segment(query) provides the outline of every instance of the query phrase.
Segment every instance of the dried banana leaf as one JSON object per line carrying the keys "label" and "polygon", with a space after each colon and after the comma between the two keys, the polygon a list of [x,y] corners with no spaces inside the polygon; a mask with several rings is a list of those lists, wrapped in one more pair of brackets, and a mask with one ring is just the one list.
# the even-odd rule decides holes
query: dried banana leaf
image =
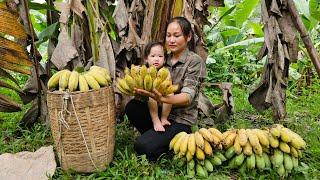
{"label": "dried banana leaf", "polygon": [[21,105],[11,100],[5,96],[1,94],[0,95],[0,112],[16,112],[21,111]]}
{"label": "dried banana leaf", "polygon": [[70,2],[70,6],[71,10],[75,13],[80,17],[83,18],[82,13],[83,12],[85,11],[85,8],[81,2],[81,0],[71,0]]}
{"label": "dried banana leaf", "polygon": [[21,93],[23,93],[23,91],[19,88],[13,86],[9,84],[4,81],[0,80],[0,87],[2,87],[14,90],[15,91]]}
{"label": "dried banana leaf", "polygon": [[61,31],[59,35],[59,40],[56,48],[55,48],[51,58],[51,62],[60,70],[64,68],[67,64],[70,61],[74,58],[78,56],[78,53],[69,37],[65,26],[61,26]]}
{"label": "dried banana leaf", "polygon": [[261,3],[261,11],[262,21],[265,25],[264,30],[265,38],[265,42],[258,55],[261,59],[265,54],[267,57],[263,75],[261,78],[261,83],[249,96],[249,101],[253,107],[262,112],[270,107],[272,107],[274,119],[278,120],[286,118],[286,91],[289,73],[289,65],[297,59],[298,51],[298,47],[297,32],[287,6],[287,1],[267,0],[263,0]]}
{"label": "dried banana leaf", "polygon": [[0,33],[3,34],[12,36],[19,39],[26,39],[27,37],[27,35],[22,24],[20,23],[19,19],[19,15],[17,12],[11,11],[7,8],[4,2],[2,2],[0,6]]}
{"label": "dried banana leaf", "polygon": [[18,86],[19,86],[19,84],[17,80],[12,76],[11,75],[10,73],[9,73],[5,70],[1,68],[0,69],[0,76],[3,77],[4,77],[11,80],[12,81]]}
{"label": "dried banana leaf", "polygon": [[6,61],[6,59],[2,58],[0,54],[0,67],[16,72],[23,73],[21,74],[26,74],[30,75],[31,73],[30,69],[28,68],[23,67],[25,66],[16,65],[18,64],[13,64],[9,62]]}

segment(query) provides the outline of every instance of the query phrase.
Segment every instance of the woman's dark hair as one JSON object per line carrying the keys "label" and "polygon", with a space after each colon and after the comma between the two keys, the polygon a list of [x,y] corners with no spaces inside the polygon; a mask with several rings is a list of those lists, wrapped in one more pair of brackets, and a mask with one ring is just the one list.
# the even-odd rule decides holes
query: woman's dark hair
{"label": "woman's dark hair", "polygon": [[173,18],[169,21],[169,22],[167,26],[168,28],[168,25],[174,22],[177,22],[180,26],[184,36],[186,37],[190,35],[191,35],[191,39],[188,43],[188,46],[189,50],[194,51],[195,51],[195,42],[194,35],[191,24],[185,17],[175,17]]}
{"label": "woman's dark hair", "polygon": [[154,42],[150,42],[145,46],[144,51],[144,58],[146,59],[150,53],[151,49],[156,46],[162,46],[163,48],[163,43],[159,41],[152,41]]}

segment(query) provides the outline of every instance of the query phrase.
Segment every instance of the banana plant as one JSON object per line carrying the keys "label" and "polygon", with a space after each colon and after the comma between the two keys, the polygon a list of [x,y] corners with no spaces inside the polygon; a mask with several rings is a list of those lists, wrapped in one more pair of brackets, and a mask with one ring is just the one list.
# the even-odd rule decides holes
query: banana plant
{"label": "banana plant", "polygon": [[248,39],[248,32],[251,31],[250,33],[257,37],[263,37],[262,25],[257,22],[248,21],[252,16],[254,17],[257,5],[259,4],[259,0],[244,0],[239,3],[230,4],[226,3],[225,7],[220,7],[216,9],[212,9],[210,13],[214,14],[218,13],[220,18],[214,24],[211,28],[207,28],[205,31],[207,35],[207,42],[211,45],[215,46],[214,50],[218,48],[219,45],[216,43],[223,43],[219,46],[227,46],[240,41]]}
{"label": "banana plant", "polygon": [[[19,16],[18,11],[14,9],[7,6],[5,2],[0,2],[0,40],[0,77],[5,80],[0,80],[0,87],[10,89],[20,94],[23,94],[22,90],[20,89],[18,81],[11,75],[13,71],[14,72],[29,75],[31,74],[31,68],[33,64],[30,60],[26,48],[27,34],[25,30],[23,25],[19,21]],[[9,98],[2,94],[0,94],[0,112],[15,112],[21,110],[21,105],[15,102]]]}
{"label": "banana plant", "polygon": [[[308,31],[311,38],[313,42],[315,42],[319,41],[320,37],[320,1],[318,0],[308,0],[310,1],[302,0],[294,0],[296,6],[301,16],[303,22]],[[290,76],[293,77],[297,77],[294,79],[298,80],[297,85],[298,90],[300,90],[304,85],[304,83],[306,87],[311,86],[312,82],[312,77],[314,77],[315,72],[314,74],[313,66],[309,58],[308,53],[305,47],[301,44],[299,46],[299,50],[302,56],[294,66],[292,66],[292,71],[290,71]],[[315,49],[319,49],[319,43],[315,45]]]}

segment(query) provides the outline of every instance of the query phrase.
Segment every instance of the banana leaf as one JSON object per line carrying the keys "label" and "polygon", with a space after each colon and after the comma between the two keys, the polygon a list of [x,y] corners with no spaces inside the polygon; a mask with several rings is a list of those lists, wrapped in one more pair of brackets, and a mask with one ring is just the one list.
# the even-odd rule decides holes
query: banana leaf
{"label": "banana leaf", "polygon": [[1,94],[0,95],[0,112],[16,112],[21,111],[21,105],[11,100],[5,96]]}

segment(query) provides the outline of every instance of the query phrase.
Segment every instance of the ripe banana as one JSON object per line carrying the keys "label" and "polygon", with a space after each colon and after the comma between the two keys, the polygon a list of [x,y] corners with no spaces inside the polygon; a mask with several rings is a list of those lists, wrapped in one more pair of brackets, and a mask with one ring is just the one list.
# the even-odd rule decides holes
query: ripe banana
{"label": "ripe banana", "polygon": [[205,154],[206,154],[210,156],[212,155],[213,151],[211,146],[209,142],[205,140],[204,141],[204,150]]}
{"label": "ripe banana", "polygon": [[151,65],[148,70],[149,70],[149,73],[153,80],[157,77],[157,70],[155,66],[153,65]]}
{"label": "ripe banana", "polygon": [[94,77],[87,73],[84,73],[83,75],[86,80],[88,84],[92,89],[96,90],[100,89],[100,85],[99,84],[95,79]]}
{"label": "ripe banana", "polygon": [[243,148],[243,153],[248,156],[252,155],[252,147],[249,141],[248,141],[244,147]]}
{"label": "ripe banana", "polygon": [[179,86],[177,85],[170,85],[167,90],[166,89],[164,95],[167,95],[175,93],[179,88]]}
{"label": "ripe banana", "polygon": [[87,82],[82,73],[81,75],[80,73],[79,78],[79,90],[82,92],[88,92],[89,91],[89,87]]}
{"label": "ripe banana", "polygon": [[139,68],[133,64],[131,64],[131,70],[130,68],[131,77],[137,77],[135,76],[139,75]]}
{"label": "ripe banana", "polygon": [[158,90],[160,85],[162,82],[162,80],[158,77],[156,77],[153,81],[153,89],[154,89]]}
{"label": "ripe banana", "polygon": [[172,81],[167,79],[163,81],[159,86],[157,90],[162,94],[165,94],[165,92],[168,88],[169,87],[172,85]]}
{"label": "ripe banana", "polygon": [[211,134],[215,136],[219,139],[219,142],[223,139],[222,134],[218,129],[214,128],[210,128],[208,129]]}
{"label": "ripe banana", "polygon": [[188,153],[189,151],[191,155],[194,155],[196,150],[196,146],[195,135],[194,134],[190,134],[190,136],[188,142]]}
{"label": "ripe banana", "polygon": [[163,81],[166,80],[170,73],[168,69],[164,67],[162,67],[158,72],[157,76]]}
{"label": "ripe banana", "polygon": [[180,149],[181,150],[179,150],[182,155],[185,155],[187,151],[188,144],[188,140],[190,135],[188,134],[186,135],[185,135],[181,142]]}
{"label": "ripe banana", "polygon": [[135,81],[136,87],[140,89],[144,89],[144,80],[140,75],[136,75],[138,76],[133,77]]}
{"label": "ripe banana", "polygon": [[52,76],[49,80],[47,84],[48,88],[48,89],[52,89],[58,86],[59,85],[59,81],[60,77],[65,71],[66,70],[62,70],[52,75]]}
{"label": "ripe banana", "polygon": [[127,92],[132,93],[133,91],[128,85],[124,79],[122,79],[118,78],[117,84],[122,88],[120,89],[123,89]]}
{"label": "ripe banana", "polygon": [[204,139],[203,138],[199,132],[195,132],[194,134],[195,136],[195,140],[196,144],[200,149],[204,149]]}
{"label": "ripe banana", "polygon": [[184,139],[184,137],[188,135],[186,132],[185,134],[184,134],[178,138],[178,139],[175,143],[173,147],[175,154],[177,154],[179,152],[181,144]]}
{"label": "ripe banana", "polygon": [[[144,77],[148,74],[148,70],[146,66],[147,65],[142,65],[140,69],[140,75],[142,78],[146,78]],[[151,77],[151,79],[152,79],[152,78]]]}
{"label": "ripe banana", "polygon": [[255,146],[253,146],[253,151],[254,149],[255,154],[260,155],[262,155],[263,152],[262,147],[259,143]]}
{"label": "ripe banana", "polygon": [[246,133],[246,130],[244,129],[240,129],[239,131],[238,129],[239,142],[240,146],[245,146],[248,140]]}
{"label": "ripe banana", "polygon": [[107,81],[109,85],[112,81],[110,75],[110,74],[107,69],[103,68],[104,67],[95,66],[91,66],[89,71],[97,71],[97,73],[101,74]]}
{"label": "ripe banana", "polygon": [[98,71],[94,69],[90,69],[87,73],[88,74],[94,78],[99,84],[99,85],[103,86],[107,86],[109,84],[108,81],[103,74]]}
{"label": "ripe banana", "polygon": [[186,158],[188,162],[192,160],[193,159],[193,155],[188,151],[187,150],[186,157]]}
{"label": "ripe banana", "polygon": [[280,135],[280,129],[276,127],[273,128],[272,129],[271,127],[270,132],[272,135],[273,136],[276,138],[280,137],[281,133]]}
{"label": "ripe banana", "polygon": [[120,83],[116,83],[116,87],[124,94],[129,96],[133,96],[134,94],[122,88],[119,84]]}
{"label": "ripe banana", "polygon": [[78,86],[79,82],[79,73],[76,71],[72,71],[69,78],[68,87],[69,91],[72,92],[76,90]]}
{"label": "ripe banana", "polygon": [[237,135],[238,134],[234,131],[232,132],[223,140],[223,144],[227,149],[232,146]]}
{"label": "ripe banana", "polygon": [[233,132],[237,131],[233,129],[230,129],[222,133],[222,140],[226,138],[227,136]]}
{"label": "ripe banana", "polygon": [[284,152],[286,153],[290,153],[290,148],[288,144],[284,142],[281,141],[279,145],[279,149]]}
{"label": "ripe banana", "polygon": [[180,132],[173,137],[169,144],[169,149],[171,150],[174,146],[174,145],[179,138],[184,135],[188,133],[181,131],[183,132]]}
{"label": "ripe banana", "polygon": [[71,72],[68,70],[64,70],[64,72],[60,75],[59,82],[59,91],[64,91],[68,86],[69,79]]}
{"label": "ripe banana", "polygon": [[269,147],[269,140],[267,136],[264,131],[260,130],[261,129],[258,129],[254,130],[255,135],[258,137],[260,144],[266,147]]}
{"label": "ripe banana", "polygon": [[260,145],[258,137],[251,131],[253,130],[247,129],[246,128],[246,133],[248,137],[250,143],[252,147],[254,147],[258,145],[259,143]]}
{"label": "ripe banana", "polygon": [[302,139],[304,138],[302,138],[297,134],[293,132],[292,131],[292,136],[291,143],[290,141],[291,146],[295,147],[297,149],[305,149],[306,147],[306,142]]}
{"label": "ripe banana", "polygon": [[[144,89],[147,91],[151,91],[152,89],[152,79],[150,75],[148,73],[146,76],[145,74],[144,81]],[[140,73],[141,77],[144,77],[141,75]]]}
{"label": "ripe banana", "polygon": [[199,128],[199,133],[201,134],[204,139],[211,143],[212,141],[213,143],[213,138],[211,133],[205,128],[201,128],[200,130]]}
{"label": "ripe banana", "polygon": [[271,147],[276,148],[279,146],[279,140],[276,138],[274,137],[276,136],[270,135],[269,136],[269,140]]}
{"label": "ripe banana", "polygon": [[196,147],[196,158],[199,160],[204,160],[205,159],[205,155],[203,151],[198,147]]}
{"label": "ripe banana", "polygon": [[235,152],[235,153],[239,155],[242,151],[242,147],[240,145],[239,140],[239,136],[237,136],[234,141],[233,148],[234,146]]}
{"label": "ripe banana", "polygon": [[291,133],[290,134],[289,129],[285,128],[281,128],[280,132],[281,136],[281,140],[286,143],[290,142],[291,140],[291,135],[290,137]]}
{"label": "ripe banana", "polygon": [[130,89],[134,89],[136,86],[137,88],[135,80],[128,74],[126,74],[124,78],[124,80],[125,80],[127,85],[128,85]]}

